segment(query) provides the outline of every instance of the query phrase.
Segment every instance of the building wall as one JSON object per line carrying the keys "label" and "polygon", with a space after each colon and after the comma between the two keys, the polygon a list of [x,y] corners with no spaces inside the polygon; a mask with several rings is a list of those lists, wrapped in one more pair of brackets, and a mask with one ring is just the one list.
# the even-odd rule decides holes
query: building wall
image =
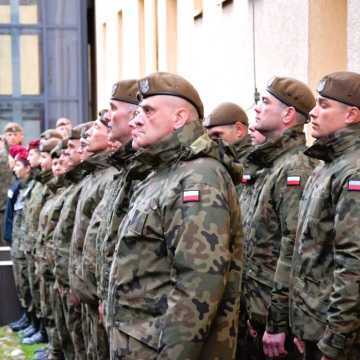
{"label": "building wall", "polygon": [[[356,6],[357,0],[235,0],[231,1],[211,0],[122,0],[107,2],[96,0],[97,19],[98,75],[98,90],[99,104],[107,104],[112,84],[119,79],[137,77],[156,71],[173,71],[189,79],[199,91],[205,106],[205,114],[209,112],[222,101],[233,101],[239,103],[251,117],[253,113],[255,80],[259,90],[263,89],[269,79],[275,75],[291,76],[310,84],[313,89],[323,73],[348,67],[355,69],[360,64],[359,49],[360,27],[356,26],[360,11]],[[119,46],[118,11],[122,11],[122,39]],[[105,41],[102,31],[105,23],[107,32]],[[106,52],[103,48],[106,40]]]}
{"label": "building wall", "polygon": [[360,8],[358,0],[348,0],[347,25],[347,64],[350,71],[360,72]]}

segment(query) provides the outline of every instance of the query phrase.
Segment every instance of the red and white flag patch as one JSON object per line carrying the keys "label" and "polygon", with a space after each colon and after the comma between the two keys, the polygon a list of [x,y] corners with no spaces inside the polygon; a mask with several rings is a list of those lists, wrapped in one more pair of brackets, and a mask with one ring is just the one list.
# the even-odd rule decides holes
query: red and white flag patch
{"label": "red and white flag patch", "polygon": [[246,184],[251,180],[251,175],[249,174],[244,174],[242,177],[241,183]]}
{"label": "red and white flag patch", "polygon": [[287,185],[290,186],[295,186],[300,185],[301,179],[301,177],[299,176],[288,176],[287,179]]}
{"label": "red and white flag patch", "polygon": [[191,202],[199,202],[200,200],[200,191],[198,190],[185,190],[183,193],[183,201],[184,203]]}
{"label": "red and white flag patch", "polygon": [[360,191],[360,180],[349,180],[348,185],[348,190],[353,191]]}

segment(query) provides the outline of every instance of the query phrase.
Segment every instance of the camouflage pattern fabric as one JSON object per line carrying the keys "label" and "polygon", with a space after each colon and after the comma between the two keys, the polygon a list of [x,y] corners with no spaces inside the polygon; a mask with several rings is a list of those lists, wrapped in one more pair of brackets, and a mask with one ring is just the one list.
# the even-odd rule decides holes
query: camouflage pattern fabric
{"label": "camouflage pattern fabric", "polygon": [[23,247],[23,243],[27,233],[23,233],[24,213],[24,201],[29,190],[30,181],[26,181],[21,184],[19,194],[14,206],[13,232],[12,237],[11,254],[13,262],[13,266],[14,278],[21,306],[27,309],[31,306],[31,297],[27,263]]}
{"label": "camouflage pattern fabric", "polygon": [[274,284],[274,277],[279,257],[281,262],[282,257],[292,256],[289,254],[282,254],[282,248],[289,243],[294,243],[298,213],[298,206],[304,185],[314,166],[313,161],[304,155],[305,145],[305,136],[303,132],[303,127],[299,125],[288,130],[279,138],[275,140],[270,140],[263,144],[256,147],[248,156],[248,161],[262,169],[258,171],[251,198],[247,201],[248,207],[244,224],[246,237],[245,244],[245,250],[244,297],[249,319],[265,326],[271,299],[271,294]]}
{"label": "camouflage pattern fabric", "polygon": [[290,306],[290,319],[291,327],[295,335],[304,340],[317,343],[321,352],[330,358],[337,359],[356,359],[348,355],[360,347],[360,319],[359,315],[360,303],[359,291],[360,273],[360,255],[359,226],[360,192],[357,184],[360,178],[360,125],[356,124],[340,130],[329,136],[316,141],[306,152],[307,155],[325,162],[318,166],[307,183],[300,206],[297,234],[293,259]]}
{"label": "camouflage pattern fabric", "polygon": [[[172,134],[160,143],[138,152],[135,160],[152,166],[153,171],[135,187],[129,210],[122,222],[110,274],[107,314],[110,320],[110,354],[112,359],[120,358],[117,352],[122,350],[116,346],[118,340],[117,333],[124,333],[130,337],[129,348],[135,342],[134,349],[140,346],[141,350],[150,349],[157,354],[157,359],[233,359],[235,355],[239,310],[242,266],[242,236],[239,205],[232,179],[224,166],[225,162],[238,182],[242,169],[228,159],[203,131],[200,123],[192,122]],[[138,359],[138,355],[126,355],[126,359]],[[136,354],[138,350],[129,349],[130,354]]]}
{"label": "camouflage pattern fabric", "polygon": [[80,297],[81,301],[91,304],[97,304],[96,291],[89,290],[93,283],[88,284],[84,279],[81,267],[82,266],[84,245],[88,248],[90,245],[85,244],[85,241],[91,242],[94,237],[90,234],[97,223],[97,217],[93,215],[103,196],[106,188],[110,185],[117,170],[106,162],[108,155],[107,153],[101,153],[92,156],[86,161],[92,166],[92,170],[87,177],[87,181],[83,183],[82,189],[78,199],[75,216],[74,229],[72,235],[70,250],[70,262],[69,266],[70,286],[75,293]]}

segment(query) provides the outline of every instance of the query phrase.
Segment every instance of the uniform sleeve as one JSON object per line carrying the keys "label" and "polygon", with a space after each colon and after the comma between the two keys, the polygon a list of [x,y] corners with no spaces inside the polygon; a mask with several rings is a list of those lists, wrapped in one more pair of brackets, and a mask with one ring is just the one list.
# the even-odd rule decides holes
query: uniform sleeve
{"label": "uniform sleeve", "polygon": [[[160,352],[159,359],[198,359],[203,352],[205,341],[210,337],[211,327],[216,327],[217,319],[233,314],[238,318],[239,314],[237,304],[240,297],[241,265],[233,261],[236,256],[241,261],[241,254],[234,247],[232,236],[231,209],[232,205],[229,201],[229,194],[224,190],[209,185],[187,184],[182,192],[174,195],[173,200],[168,203],[164,210],[164,232],[168,251],[172,256],[172,274],[173,288],[168,297],[168,308],[165,314],[160,339]],[[236,338],[237,323],[231,326]],[[223,338],[231,338],[231,334],[224,331]],[[228,286],[234,279],[236,284]],[[225,321],[222,325],[226,328]],[[236,200],[235,188],[234,195]]]}
{"label": "uniform sleeve", "polygon": [[268,310],[267,327],[267,332],[274,333],[287,332],[289,325],[289,285],[292,262],[293,250],[294,250],[299,208],[299,204],[304,187],[311,172],[311,169],[305,169],[289,170],[284,172],[277,188],[275,197],[281,199],[278,205],[278,211],[281,230],[280,254],[276,266],[270,305]]}
{"label": "uniform sleeve", "polygon": [[360,224],[359,220],[360,206],[360,192],[357,188],[356,182],[360,181],[360,172],[356,177],[348,179],[342,186],[335,209],[335,220],[334,224],[335,234],[335,239],[333,243],[334,263],[333,283],[332,290],[330,297],[330,304],[327,313],[327,326],[324,335],[319,341],[318,346],[322,352],[328,357],[336,359],[342,354],[344,350],[351,347],[359,333],[360,325],[360,319],[359,315],[360,307],[360,240],[359,236],[360,232]]}

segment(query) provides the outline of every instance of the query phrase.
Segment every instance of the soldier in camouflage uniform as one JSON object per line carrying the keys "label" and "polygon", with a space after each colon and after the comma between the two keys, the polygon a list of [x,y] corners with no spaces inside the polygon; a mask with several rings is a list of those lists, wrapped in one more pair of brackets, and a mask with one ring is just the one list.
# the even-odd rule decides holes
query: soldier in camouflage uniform
{"label": "soldier in camouflage uniform", "polygon": [[[256,117],[256,129],[266,136],[266,142],[256,147],[248,156],[248,162],[259,168],[250,198],[244,201],[248,206],[244,215],[245,245],[244,300],[245,299],[249,327],[248,338],[249,358],[254,359],[265,359],[262,343],[262,339],[265,329],[276,267],[279,256],[281,262],[282,248],[288,242],[294,242],[298,213],[298,204],[306,181],[313,169],[314,163],[303,154],[305,147],[305,135],[303,131],[303,127],[308,118],[308,113],[314,104],[315,100],[309,88],[300,81],[290,78],[281,78],[275,77],[268,85],[259,105],[255,107]],[[281,353],[266,353],[271,357],[285,356],[289,352],[288,359],[295,359],[296,350],[291,342],[286,344],[287,350],[281,347]]]}
{"label": "soldier in camouflage uniform", "polygon": [[[119,225],[118,218],[122,218],[126,211],[122,201],[118,201],[123,188],[125,170],[127,162],[133,152],[129,146],[122,146],[122,148],[114,152],[107,160],[108,164],[113,164],[118,170],[106,187],[104,193],[103,198],[94,211],[90,222],[86,232],[82,257],[81,270],[81,277],[87,286],[87,297],[91,297],[91,301],[87,301],[86,297],[81,299],[87,303],[87,310],[90,322],[89,327],[91,335],[89,344],[89,348],[94,350],[93,356],[100,360],[102,359],[109,358],[109,348],[107,336],[105,328],[101,318],[99,318],[98,305],[103,303],[106,296],[98,297],[98,286],[97,279],[100,279],[99,271],[100,264],[96,262],[101,260],[101,270],[107,258],[105,258],[103,262],[100,249],[106,248],[106,254],[113,253],[113,249],[116,245],[112,245],[117,236],[109,229],[113,228],[117,229]],[[118,142],[125,144],[129,143],[131,130],[128,124],[131,114],[136,110],[138,101],[136,96],[137,92],[137,84],[136,80],[123,80],[114,85],[111,100],[111,105],[112,109],[111,114],[104,112],[101,114],[100,121],[107,126],[111,117],[109,138],[113,142]],[[121,216],[118,216],[119,211],[115,211],[115,206],[121,206]],[[91,151],[93,140],[89,135],[89,148]],[[126,198],[129,190],[127,186]],[[107,295],[107,284],[105,290]],[[109,269],[110,264],[106,265]],[[103,308],[102,304],[99,308]],[[125,196],[120,196],[121,199]]]}
{"label": "soldier in camouflage uniform", "polygon": [[[360,360],[360,298],[359,294],[360,272],[360,240],[359,236],[360,176],[360,74],[349,72],[337,72],[326,76],[319,82],[316,106],[310,113],[311,121],[311,134],[317,141],[305,152],[309,157],[322,160],[322,164],[317,167],[306,185],[300,205],[299,219],[292,268],[292,277],[290,297],[290,324],[300,350],[304,353],[303,360]],[[288,305],[280,298],[278,302],[285,311]]]}
{"label": "soldier in camouflage uniform", "polygon": [[38,224],[40,212],[48,196],[49,192],[46,184],[52,176],[51,169],[45,171],[41,171],[40,166],[40,153],[39,148],[40,142],[39,140],[31,141],[28,147],[29,152],[28,159],[32,168],[31,181],[29,185],[29,190],[25,199],[24,208],[24,214],[23,231],[26,235],[23,242],[23,246],[27,264],[31,298],[31,304],[30,308],[33,327],[38,331],[40,330],[45,338],[46,334],[41,313],[40,296],[39,282],[37,277],[35,275],[35,244],[38,233]]}
{"label": "soldier in camouflage uniform", "polygon": [[[58,210],[55,206],[57,200],[61,195],[64,190],[65,185],[63,176],[54,170],[57,159],[53,159],[51,154],[61,140],[61,135],[56,133],[56,137],[41,140],[39,148],[41,152],[41,168],[44,170],[50,168],[54,176],[47,182],[48,195],[39,215],[38,234],[35,245],[35,257],[36,275],[38,278],[40,290],[40,297],[42,317],[45,319],[45,326],[49,341],[49,345],[47,357],[50,359],[63,359],[63,354],[59,334],[56,328],[54,316],[54,290],[53,290],[55,279],[52,272],[53,265],[51,259],[50,252],[53,232],[58,216]],[[33,334],[32,338],[37,336]]]}
{"label": "soldier in camouflage uniform", "polygon": [[56,279],[55,287],[59,294],[55,316],[57,316],[56,322],[62,339],[70,334],[75,355],[75,360],[86,359],[86,352],[82,330],[81,307],[77,302],[75,305],[70,292],[69,269],[69,249],[74,226],[76,208],[81,190],[87,176],[92,169],[86,161],[80,163],[80,139],[83,126],[89,126],[89,124],[83,124],[83,125],[73,128],[68,140],[66,152],[69,158],[68,162],[69,168],[66,174],[66,179],[71,182],[64,194],[64,201],[60,215],[55,228],[53,236],[55,256],[54,274]]}
{"label": "soldier in camouflage uniform", "polygon": [[82,304],[82,313],[85,341],[87,348],[87,359],[96,359],[96,345],[93,340],[93,335],[91,329],[98,321],[98,302],[94,292],[89,290],[89,284],[85,280],[86,274],[82,272],[82,266],[84,242],[90,239],[86,235],[94,213],[102,198],[105,190],[113,181],[113,177],[118,171],[106,162],[111,146],[108,139],[108,128],[99,118],[95,122],[93,126],[86,132],[88,144],[88,151],[93,154],[86,161],[93,166],[92,170],[87,177],[87,181],[84,184],[80,193],[76,210],[74,228],[71,241],[70,254],[69,274],[70,278],[70,287],[74,298],[77,297]]}
{"label": "soldier in camouflage uniform", "polygon": [[203,123],[204,126],[207,130],[208,135],[213,139],[221,139],[235,148],[237,157],[236,160],[242,164],[251,147],[251,142],[248,133],[248,119],[246,114],[243,109],[234,103],[226,102],[219,105],[206,117]]}
{"label": "soldier in camouflage uniform", "polygon": [[[242,191],[247,191],[250,187],[250,174],[247,164],[245,163],[246,157],[251,149],[251,144],[250,137],[248,134],[248,118],[243,109],[234,103],[227,102],[219,105],[206,117],[203,124],[206,129],[209,136],[215,140],[220,139],[233,146],[236,151],[236,159],[243,167],[245,172],[243,174],[241,183],[237,185],[236,188],[240,199]],[[246,345],[246,319],[244,318],[239,320],[239,328],[237,348],[237,358],[245,360],[248,352]],[[245,316],[245,312],[241,312],[242,317]],[[239,206],[242,206],[241,201]],[[251,178],[254,179],[254,175]],[[242,214],[244,215],[242,208]]]}
{"label": "soldier in camouflage uniform", "polygon": [[[139,113],[130,123],[132,130],[132,146],[136,150],[134,166],[129,171],[138,171],[138,164],[150,164],[146,178],[135,187],[128,211],[119,228],[119,236],[110,273],[107,315],[111,322],[109,334],[111,359],[233,359],[235,355],[242,267],[242,234],[240,222],[240,210],[233,181],[224,164],[228,158],[204,132],[200,120],[203,116],[203,106],[197,92],[189,82],[177,75],[166,73],[155,73],[139,81],[141,101]],[[241,167],[230,160],[227,164],[236,181],[240,181]]]}
{"label": "soldier in camouflage uniform", "polygon": [[13,263],[14,276],[20,302],[22,307],[28,311],[31,297],[27,273],[27,265],[23,246],[23,242],[26,235],[23,231],[24,213],[24,203],[26,195],[29,190],[31,167],[27,159],[27,151],[24,147],[23,150],[16,155],[15,160],[14,172],[16,176],[20,181],[20,190],[14,206],[14,214],[12,234],[11,254]]}

